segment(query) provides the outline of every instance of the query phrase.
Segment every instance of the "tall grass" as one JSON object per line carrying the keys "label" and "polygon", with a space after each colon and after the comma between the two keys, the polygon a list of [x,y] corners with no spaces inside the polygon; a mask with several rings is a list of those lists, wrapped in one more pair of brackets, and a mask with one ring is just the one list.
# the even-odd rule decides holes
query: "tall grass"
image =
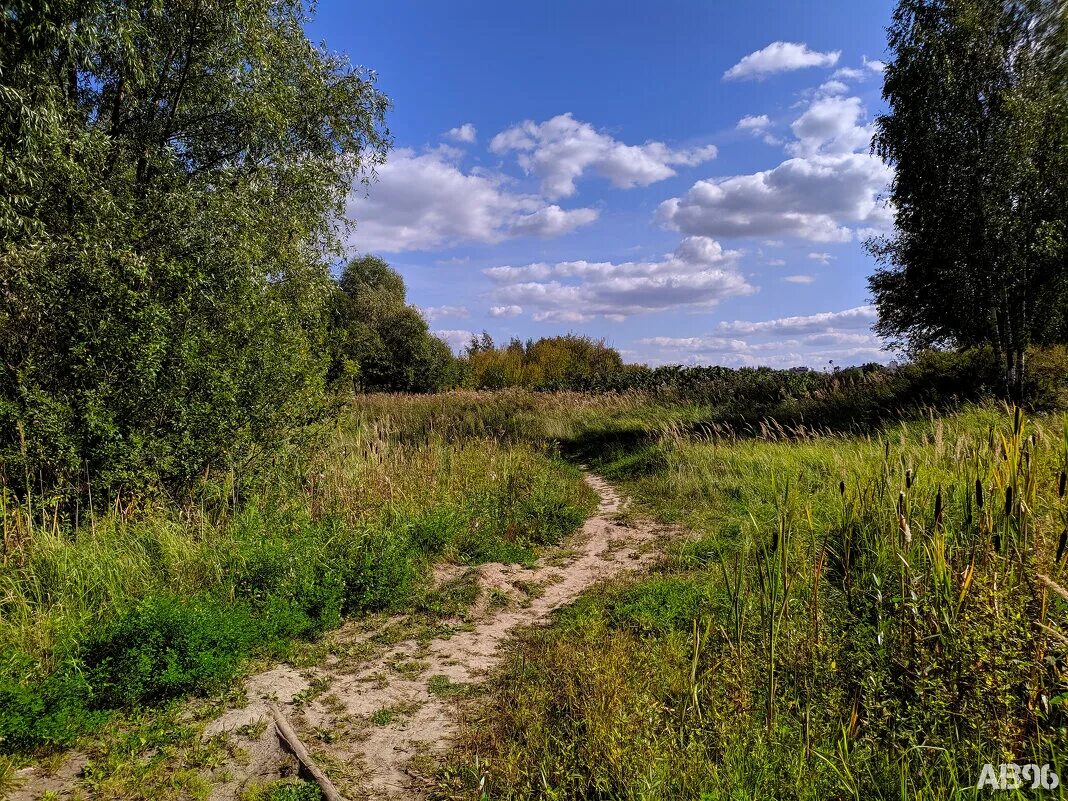
{"label": "tall grass", "polygon": [[[828,436],[767,425],[764,438],[660,424],[643,438],[621,437],[597,467],[658,516],[685,522],[701,536],[677,545],[657,576],[592,594],[561,615],[553,629],[528,633],[494,686],[494,698],[472,731],[467,752],[483,775],[461,768],[448,796],[482,783],[488,798],[614,798],[937,799],[981,797],[974,788],[985,762],[1051,763],[1061,775],[1068,773],[1068,674],[1068,593],[1062,591],[1068,502],[1062,487],[1068,467],[1068,421],[976,406],[958,414],[895,425],[865,436]],[[602,418],[598,437],[607,443],[613,424]]]}
{"label": "tall grass", "polygon": [[[437,425],[423,399],[373,396],[355,401],[309,451],[292,451],[252,483],[238,483],[232,475],[209,476],[195,499],[126,498],[75,510],[39,496],[19,505],[6,496],[2,507],[5,547],[0,573],[0,752],[65,743],[100,722],[112,708],[136,706],[224,685],[252,654],[283,655],[292,638],[317,636],[347,615],[405,605],[424,589],[428,566],[441,558],[464,563],[529,560],[538,545],[556,542],[582,522],[594,500],[575,469],[561,461],[549,447],[519,438],[501,438],[491,429],[455,432]],[[463,400],[445,398],[441,419],[463,420]]]}

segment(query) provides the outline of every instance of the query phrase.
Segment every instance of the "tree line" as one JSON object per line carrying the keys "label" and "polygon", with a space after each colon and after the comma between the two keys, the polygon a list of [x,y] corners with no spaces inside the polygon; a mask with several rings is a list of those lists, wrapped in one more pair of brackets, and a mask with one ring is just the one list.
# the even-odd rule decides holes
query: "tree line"
{"label": "tree line", "polygon": [[[456,358],[407,299],[402,278],[373,255],[351,260],[334,276],[346,253],[345,201],[355,183],[371,181],[393,142],[385,118],[391,104],[372,73],[307,41],[308,6],[301,0],[142,2],[135,0],[4,0],[0,29],[0,489],[21,494],[55,488],[188,486],[219,465],[242,470],[285,444],[328,409],[336,393],[363,391],[427,392],[449,387],[624,388],[663,383],[665,373],[627,364],[607,343],[572,334],[497,346],[486,333]],[[888,111],[877,119],[873,149],[896,169],[889,199],[896,215],[893,233],[867,243],[880,264],[869,283],[880,316],[875,330],[915,356],[927,349],[987,349],[1001,365],[1000,390],[1019,398],[1027,392],[1027,353],[1068,340],[1068,8],[1063,0],[900,0],[889,30],[890,59],[883,84]],[[695,375],[669,380],[710,386]]]}

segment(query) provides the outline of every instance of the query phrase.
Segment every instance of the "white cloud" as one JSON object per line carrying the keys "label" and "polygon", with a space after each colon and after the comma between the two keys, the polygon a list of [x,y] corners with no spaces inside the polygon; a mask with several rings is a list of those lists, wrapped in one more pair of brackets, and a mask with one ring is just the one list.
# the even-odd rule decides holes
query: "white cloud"
{"label": "white cloud", "polygon": [[870,60],[863,56],[863,61],[864,67],[874,73],[881,74],[885,71],[886,66],[885,62],[878,60]]}
{"label": "white cloud", "polygon": [[892,215],[879,196],[891,180],[891,170],[869,151],[871,128],[860,123],[864,111],[858,98],[815,98],[790,127],[797,138],[785,147],[794,156],[771,169],[751,174],[697,181],[685,195],[662,202],[656,215],[665,226],[693,235],[720,237],[767,237],[792,236],[819,242],[844,242],[855,238],[853,226],[865,229],[885,228]]}
{"label": "white cloud", "polygon": [[475,143],[477,136],[477,128],[471,123],[465,123],[458,127],[450,129],[445,135],[455,141],[465,143]]}
{"label": "white cloud", "polygon": [[496,318],[510,318],[522,314],[523,310],[521,306],[512,304],[514,305],[492,306],[489,311],[490,316]]}
{"label": "white cloud", "polygon": [[460,318],[466,318],[470,317],[470,311],[466,306],[460,305],[444,305],[440,306],[422,307],[420,309],[423,315],[427,320],[432,322],[440,319],[449,317]]}
{"label": "white cloud", "polygon": [[825,367],[829,361],[844,364],[886,360],[887,356],[878,337],[868,331],[858,330],[856,322],[870,323],[870,317],[853,315],[856,309],[843,312],[814,315],[804,318],[787,318],[759,323],[739,323],[721,324],[715,333],[686,337],[650,337],[640,340],[640,344],[655,348],[658,352],[652,362],[664,363],[718,364],[732,366],[770,366],[779,367],[802,366]]}
{"label": "white cloud", "polygon": [[530,214],[524,215],[516,219],[510,231],[515,235],[534,235],[544,237],[553,237],[567,233],[578,227],[594,222],[599,216],[599,210],[592,208],[582,208],[571,210],[565,210],[556,205],[550,205]]}
{"label": "white cloud", "polygon": [[877,195],[889,181],[889,170],[879,161],[862,153],[789,159],[773,169],[752,174],[699,181],[681,198],[673,198],[661,204],[657,215],[665,225],[691,235],[734,237],[789,235],[820,242],[848,242],[854,235],[846,223],[863,223],[877,216]]}
{"label": "white cloud", "polygon": [[790,283],[803,284],[810,284],[815,281],[815,277],[807,274],[796,274],[792,275],[784,276],[782,280]]}
{"label": "white cloud", "polygon": [[459,329],[440,329],[431,331],[432,334],[445,341],[453,350],[458,352],[463,350],[470,342],[474,335],[472,331]]}
{"label": "white cloud", "polygon": [[870,60],[862,56],[862,67],[842,67],[836,70],[831,76],[832,80],[845,80],[858,81],[865,80],[874,75],[881,75],[885,69],[885,63],[878,60]]}
{"label": "white cloud", "polygon": [[792,123],[791,128],[798,140],[787,147],[791,153],[798,156],[849,153],[869,148],[873,132],[872,127],[858,124],[864,113],[860,99],[856,97],[824,97],[814,101],[799,118]]}
{"label": "white cloud", "polygon": [[379,180],[371,186],[368,193],[354,192],[348,203],[348,216],[358,221],[351,243],[360,250],[390,252],[431,249],[466,241],[492,243],[516,236],[559,236],[596,220],[599,211],[591,208],[565,210],[555,205],[548,205],[538,197],[509,191],[504,177],[473,171],[466,174],[455,162],[453,154],[439,149],[420,154],[408,149],[398,149],[378,171]]}
{"label": "white cloud", "polygon": [[757,322],[747,321],[721,322],[718,327],[719,331],[726,334],[743,334],[770,333],[794,335],[799,334],[828,333],[840,328],[855,329],[869,329],[877,318],[876,308],[870,304],[836,312],[824,312],[810,315],[786,317]]}
{"label": "white cloud", "polygon": [[759,115],[748,115],[741,118],[738,122],[736,127],[745,130],[750,130],[756,132],[760,132],[767,128],[771,123],[770,118],[765,114]]}
{"label": "white cloud", "polygon": [[710,145],[689,149],[673,150],[663,143],[652,141],[639,145],[625,144],[566,113],[540,123],[527,120],[496,135],[489,145],[494,153],[517,152],[519,165],[528,173],[541,178],[543,195],[552,199],[570,196],[576,191],[575,181],[588,170],[594,171],[621,189],[648,185],[675,175],[674,166],[694,166],[716,157],[716,148]]}
{"label": "white cloud", "polygon": [[597,316],[618,320],[634,315],[672,309],[707,309],[726,298],[756,291],[735,268],[739,252],[724,250],[717,241],[703,237],[688,237],[675,250],[658,261],[621,263],[576,261],[551,264],[537,263],[519,267],[505,266],[490,268],[484,271],[497,286],[491,296],[504,307],[514,305],[533,310],[533,319],[563,322],[580,322]]}
{"label": "white cloud", "polygon": [[825,265],[830,263],[835,257],[831,254],[823,252],[810,252],[807,257],[811,260],[817,261]]}
{"label": "white cloud", "polygon": [[770,259],[766,262],[767,265],[777,267],[786,265],[786,261],[782,259],[776,258]]}
{"label": "white cloud", "polygon": [[850,89],[846,84],[838,80],[830,80],[820,85],[817,90],[817,93],[827,96],[831,96],[844,94]]}
{"label": "white cloud", "polygon": [[831,77],[832,80],[851,80],[856,81],[865,79],[868,75],[863,69],[850,67],[843,67],[836,70]]}
{"label": "white cloud", "polygon": [[821,52],[811,50],[806,44],[777,41],[760,50],[748,54],[724,73],[723,78],[727,80],[741,80],[762,79],[770,75],[810,67],[828,67],[837,64],[841,51]]}

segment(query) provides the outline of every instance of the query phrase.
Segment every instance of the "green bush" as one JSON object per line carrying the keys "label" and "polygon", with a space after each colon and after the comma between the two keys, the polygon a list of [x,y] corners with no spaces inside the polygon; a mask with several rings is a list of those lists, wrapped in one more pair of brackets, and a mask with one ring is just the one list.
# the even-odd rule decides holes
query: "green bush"
{"label": "green bush", "polygon": [[37,672],[34,666],[24,664],[24,655],[7,653],[0,654],[7,676],[0,675],[0,752],[27,750],[41,744],[66,744],[79,734],[95,727],[106,717],[105,713],[88,708],[94,693],[87,677],[73,662],[66,663],[58,670],[43,679],[35,679]]}

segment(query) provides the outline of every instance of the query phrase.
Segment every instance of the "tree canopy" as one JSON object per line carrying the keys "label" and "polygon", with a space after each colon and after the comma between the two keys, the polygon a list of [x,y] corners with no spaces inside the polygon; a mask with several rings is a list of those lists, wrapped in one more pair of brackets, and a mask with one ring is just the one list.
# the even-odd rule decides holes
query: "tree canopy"
{"label": "tree canopy", "polygon": [[913,351],[934,346],[972,347],[989,344],[1004,361],[1007,383],[1018,392],[1023,380],[1023,359],[1028,345],[1064,342],[1068,336],[1068,78],[1064,55],[1068,47],[1068,7],[1056,0],[900,0],[889,29],[889,45],[894,57],[885,71],[884,95],[890,110],[878,118],[873,148],[897,170],[889,197],[897,216],[893,235],[868,243],[881,264],[869,282],[879,313],[878,332]]}
{"label": "tree canopy", "polygon": [[339,251],[338,225],[350,187],[382,161],[390,141],[384,118],[390,101],[375,87],[374,75],[312,45],[303,33],[308,11],[299,0],[152,2],[102,0],[10,1],[0,14],[0,143],[0,370],[0,448],[7,484],[47,484],[92,480],[118,486],[187,481],[222,459],[246,459],[280,439],[317,406],[326,369],[330,263]]}
{"label": "tree canopy", "polygon": [[473,337],[466,351],[467,383],[476,388],[491,389],[519,386],[533,388],[565,388],[592,383],[621,371],[624,365],[620,354],[602,340],[571,334],[523,342],[517,339],[511,340],[507,346],[496,348],[489,334],[484,332],[481,336]]}
{"label": "tree canopy", "polygon": [[406,291],[402,277],[379,257],[365,256],[348,261],[340,277],[332,306],[331,342],[332,360],[329,376],[334,385],[367,391],[425,392],[439,390],[451,377],[454,358],[447,344],[429,333],[427,322],[416,308],[406,303]]}

